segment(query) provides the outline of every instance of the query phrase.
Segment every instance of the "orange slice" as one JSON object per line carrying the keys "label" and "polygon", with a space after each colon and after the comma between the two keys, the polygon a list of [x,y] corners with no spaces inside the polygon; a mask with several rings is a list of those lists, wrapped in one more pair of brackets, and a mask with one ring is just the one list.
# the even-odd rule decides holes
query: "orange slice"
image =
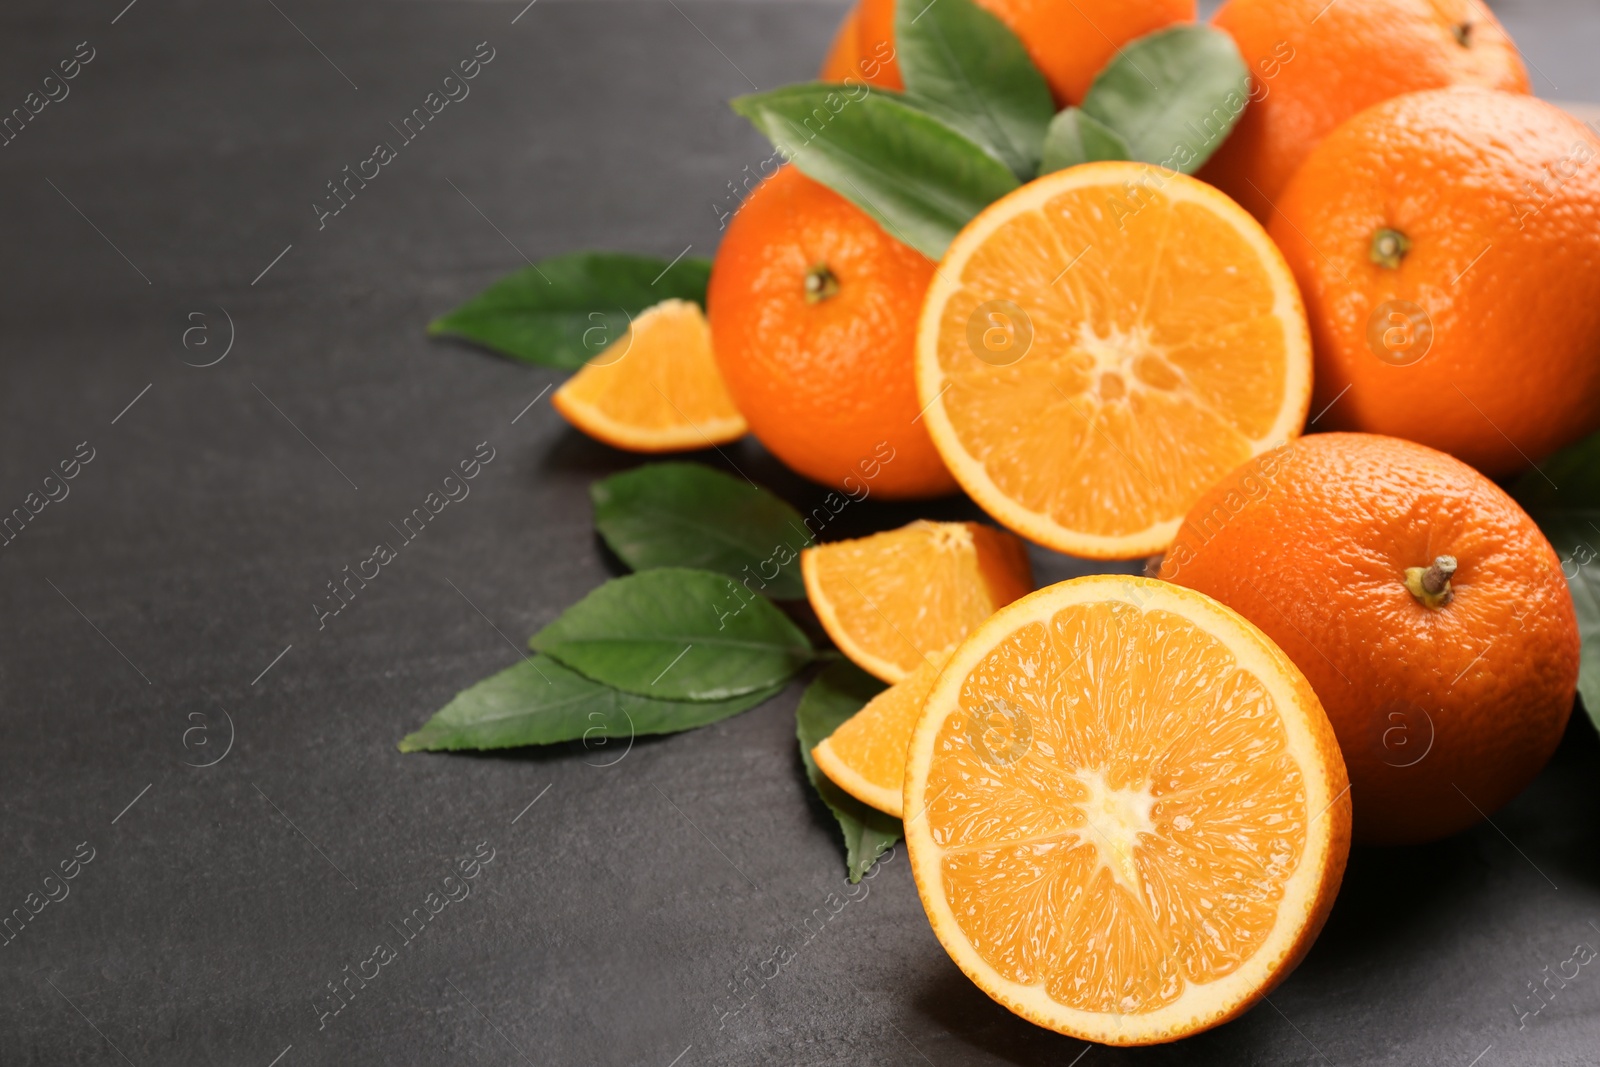
{"label": "orange slice", "polygon": [[640,452],[662,452],[691,450],[729,443],[743,436],[748,428],[725,388],[713,357],[709,326],[698,304],[673,298],[649,308],[634,319],[626,333],[592,359],[552,395],[552,405],[577,429],[613,447]]}
{"label": "orange slice", "polygon": [[925,661],[900,682],[876,696],[812,750],[812,757],[826,776],[858,800],[885,813],[901,818],[907,745],[930,689],[953,649],[946,649]]}
{"label": "orange slice", "polygon": [[888,683],[900,682],[936,651],[952,647],[995,610],[1033,589],[1031,567],[1024,544],[1011,534],[976,523],[943,523],[917,520],[902,528],[859,539],[829,543],[802,551],[801,564],[807,596],[825,631],[849,660]]}
{"label": "orange slice", "polygon": [[1103,574],[1050,586],[999,611],[959,646],[935,682],[908,747],[904,805],[908,856],[932,929],[958,966],[993,999],[1041,1026],[1090,1041],[1125,1045],[1170,1041],[1241,1015],[1280,981],[1308,950],[1332,905],[1347,858],[1350,830],[1348,779],[1332,728],[1307,680],[1282,652],[1248,620],[1200,593],[1148,579]]}
{"label": "orange slice", "polygon": [[1200,181],[1142,163],[1104,162],[1074,167],[1039,178],[990,205],[961,231],[948,249],[925,299],[917,336],[916,377],[930,435],[953,475],[976,501],[1004,525],[1052,549],[1090,558],[1136,558],[1163,550],[1198,496],[1234,467],[1299,435],[1310,401],[1311,349],[1303,304],[1285,261],[1260,225],[1231,199]]}

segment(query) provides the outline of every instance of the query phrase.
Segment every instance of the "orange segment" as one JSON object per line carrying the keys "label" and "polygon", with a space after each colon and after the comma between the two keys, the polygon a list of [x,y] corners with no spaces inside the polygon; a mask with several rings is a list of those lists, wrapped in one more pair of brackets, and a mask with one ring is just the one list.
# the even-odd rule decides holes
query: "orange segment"
{"label": "orange segment", "polygon": [[634,319],[627,333],[588,362],[552,396],[552,404],[574,427],[613,447],[642,452],[662,452],[698,449],[732,442],[747,433],[747,425],[727,393],[712,354],[710,329],[698,304],[674,298],[651,307]]}
{"label": "orange segment", "polygon": [[1024,544],[1011,534],[978,523],[943,523],[917,520],[902,528],[854,540],[834,542],[804,550],[800,560],[808,599],[826,632],[849,659],[886,682],[899,683],[935,652],[951,647],[1000,607],[1033,590],[1031,567]]}
{"label": "orange segment", "polygon": [[925,299],[917,339],[917,380],[929,432],[950,470],[972,497],[1000,522],[1049,548],[1091,558],[1135,558],[1163,550],[1199,494],[1237,465],[1298,435],[1309,405],[1311,355],[1305,313],[1292,276],[1267,234],[1243,209],[1207,184],[1144,164],[1109,161],[1070,168],[1034,181],[989,206],[961,231],[947,252]]}
{"label": "orange segment", "polygon": [[1117,1045],[1170,1041],[1224,1022],[1248,1009],[1299,961],[1319,931],[1338,889],[1350,842],[1348,778],[1331,726],[1307,680],[1253,624],[1205,595],[1149,579],[1103,575],[1062,582],[1002,608],[958,647],[933,685],[908,747],[903,811],[910,861],[931,926],[955,963],[991,997],[1037,1024],[1087,1040]]}
{"label": "orange segment", "polygon": [[861,802],[898,818],[902,813],[906,747],[930,689],[953,649],[947,649],[927,659],[900,682],[879,694],[811,751],[813,759],[827,777]]}

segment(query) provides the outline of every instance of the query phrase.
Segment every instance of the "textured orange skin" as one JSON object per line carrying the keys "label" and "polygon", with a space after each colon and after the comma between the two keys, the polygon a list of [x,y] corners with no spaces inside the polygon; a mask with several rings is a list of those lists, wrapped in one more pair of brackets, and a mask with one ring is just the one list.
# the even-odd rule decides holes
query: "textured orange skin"
{"label": "textured orange skin", "polygon": [[840,24],[819,72],[819,81],[842,83],[847,77],[859,76],[856,69],[859,57],[858,44],[858,18],[856,8],[851,8]]}
{"label": "textured orange skin", "polygon": [[[1406,92],[1462,84],[1528,93],[1528,76],[1511,40],[1481,0],[1336,0],[1229,0],[1217,12],[1212,22],[1232,35],[1252,74],[1252,98],[1235,129],[1197,176],[1218,186],[1265,223],[1279,194],[1312,149],[1340,123],[1366,108]],[[1451,27],[1470,21],[1469,48],[1458,44]]]}
{"label": "textured orange skin", "polygon": [[[983,7],[998,17],[1017,35],[1049,85],[1058,107],[1080,103],[1095,77],[1123,44],[1174,23],[1195,21],[1195,0],[976,0]],[[894,48],[894,0],[861,0],[858,9],[859,55],[887,57],[865,77],[868,82],[895,90],[904,86]]]}
{"label": "textured orange skin", "polygon": [[[1351,783],[1355,839],[1371,843],[1412,843],[1440,838],[1474,824],[1519,793],[1546,763],[1562,737],[1575,697],[1580,646],[1575,613],[1557,555],[1532,520],[1498,487],[1455,458],[1411,442],[1372,434],[1311,435],[1232,472],[1195,506],[1162,564],[1159,577],[1207,593],[1251,620],[1271,637],[1308,677],[1337,733]],[[1436,610],[1425,607],[1403,586],[1405,568],[1426,565],[1443,553],[1458,558],[1453,600]]]}
{"label": "textured orange skin", "polygon": [[[1535,97],[1456,87],[1412,94],[1386,102],[1349,121],[1319,146],[1285,192],[1269,231],[1284,253],[1304,294],[1315,351],[1315,411],[1327,409],[1320,426],[1403,436],[1451,453],[1495,477],[1511,475],[1600,426],[1600,141],[1576,119]],[[1401,367],[1379,358],[1368,337],[1368,320],[1384,302],[1399,298],[1420,306],[1432,321],[1432,344],[1420,360]],[[1384,226],[1403,232],[1413,244],[1397,269],[1374,265],[1367,256],[1374,231]]]}
{"label": "textured orange skin", "polygon": [[[912,365],[916,321],[935,263],[887,235],[864,211],[786,165],[752,192],[729,225],[713,265],[707,301],[716,359],[730,393],[758,439],[783,462],[807,478],[857,494],[865,486],[886,498],[928,497],[952,492],[956,487],[921,422]],[[808,304],[803,288],[807,269],[825,262],[840,283],[836,295]]]}

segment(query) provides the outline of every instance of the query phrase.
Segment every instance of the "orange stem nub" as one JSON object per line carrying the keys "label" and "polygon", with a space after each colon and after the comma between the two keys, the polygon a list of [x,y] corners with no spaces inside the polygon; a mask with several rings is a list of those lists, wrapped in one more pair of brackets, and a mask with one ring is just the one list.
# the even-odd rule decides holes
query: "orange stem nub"
{"label": "orange stem nub", "polygon": [[1411,248],[1411,242],[1405,234],[1397,230],[1385,227],[1379,229],[1374,233],[1369,249],[1369,258],[1372,262],[1388,269],[1398,269],[1402,261]]}
{"label": "orange stem nub", "polygon": [[819,262],[808,268],[804,276],[803,288],[806,302],[812,304],[825,300],[837,294],[840,289],[839,280],[826,263]]}
{"label": "orange stem nub", "polygon": [[1406,569],[1404,585],[1419,602],[1430,608],[1442,608],[1454,598],[1449,579],[1457,570],[1458,562],[1454,556],[1440,555],[1427,567],[1412,567]]}

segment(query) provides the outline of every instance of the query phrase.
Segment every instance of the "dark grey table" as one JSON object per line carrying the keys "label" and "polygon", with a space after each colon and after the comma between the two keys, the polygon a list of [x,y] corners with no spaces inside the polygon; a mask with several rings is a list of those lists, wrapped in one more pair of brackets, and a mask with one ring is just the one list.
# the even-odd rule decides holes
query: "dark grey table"
{"label": "dark grey table", "polygon": [[[515,660],[513,645],[612,572],[590,529],[587,483],[637,462],[573,434],[539,397],[556,376],[423,338],[424,322],[528,258],[585,246],[710,254],[727,183],[768,152],[723,103],[730,94],[809,76],[841,10],[836,4],[707,2],[311,3],[307,0],[11,2],[0,15],[0,116],[24,103],[60,61],[93,55],[0,152],[0,510],[39,508],[0,537],[0,916],[39,908],[0,945],[0,1064],[825,1064],[1590,1064],[1600,1057],[1600,970],[1586,965],[1535,1015],[1527,986],[1600,937],[1600,744],[1576,721],[1554,764],[1493,824],[1423,850],[1356,852],[1333,920],[1304,967],[1264,1005],[1238,1022],[1173,1048],[1093,1049],[1012,1018],[957,973],[928,931],[902,854],[807,940],[802,922],[845,889],[838,835],[802,780],[791,727],[798,686],[765,707],[693,734],[603,750],[576,745],[490,757],[399,755],[394,743],[461,687]],[[1600,18],[1591,7],[1520,2],[1502,7],[1548,96],[1600,101]],[[484,473],[338,615],[319,620],[314,603],[481,441],[495,451]],[[482,41],[494,52],[483,73],[335,217],[312,206]],[[949,501],[932,508],[864,506],[840,519],[840,536],[969,509]],[[477,876],[407,942],[399,928],[465,857]],[[325,993],[383,942],[397,953],[336,1015]],[[738,464],[801,504],[819,493],[746,444]],[[799,957],[773,981],[732,994],[782,944]],[[1084,567],[1041,554],[1040,578],[1063,579]],[[78,457],[70,483],[45,477]]]}

